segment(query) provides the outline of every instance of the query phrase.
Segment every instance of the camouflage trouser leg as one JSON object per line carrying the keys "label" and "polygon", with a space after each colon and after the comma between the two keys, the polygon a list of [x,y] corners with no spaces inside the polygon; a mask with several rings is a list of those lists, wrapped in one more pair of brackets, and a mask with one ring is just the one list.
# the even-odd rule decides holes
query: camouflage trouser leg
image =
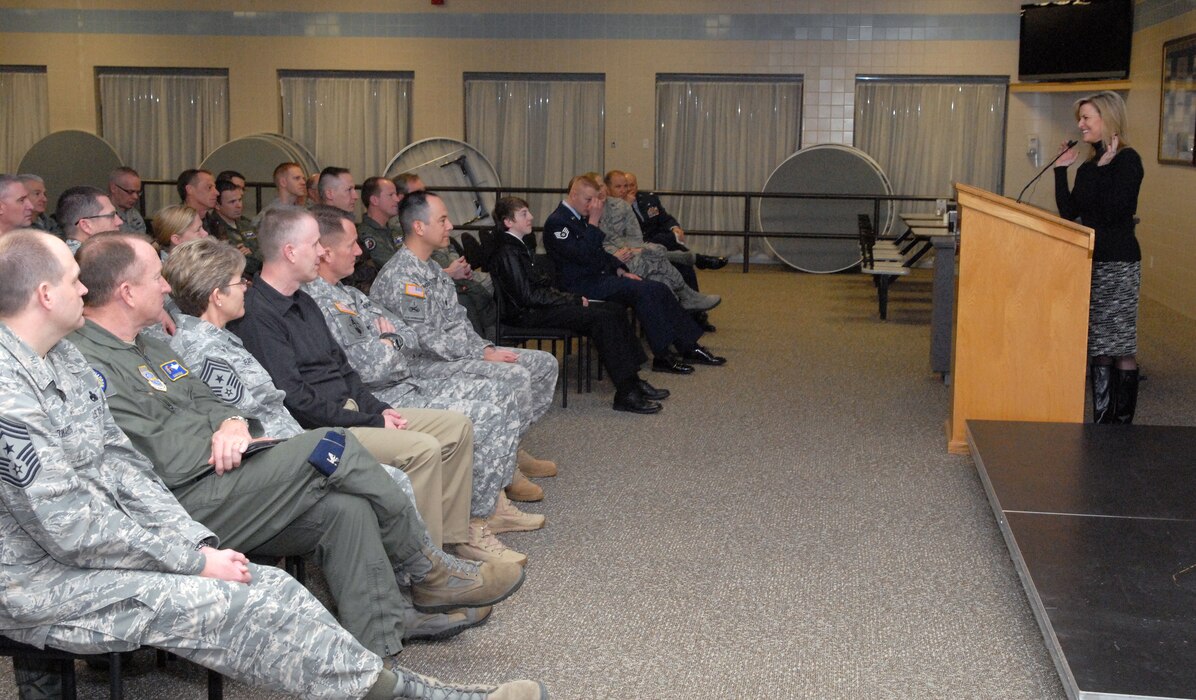
{"label": "camouflage trouser leg", "polygon": [[689,289],[679,271],[668,259],[662,250],[644,249],[641,253],[635,256],[628,265],[631,272],[645,279],[654,280],[665,284],[678,298]]}
{"label": "camouflage trouser leg", "polygon": [[297,696],[313,698],[364,697],[383,669],[383,661],[357,643],[304,587],[278,569],[250,565],[254,582],[244,585],[200,577],[149,572],[138,572],[140,593],[100,610],[47,628],[4,633],[27,644],[45,633],[45,645],[78,653],[100,653],[146,645],[161,648],[237,680]]}
{"label": "camouflage trouser leg", "polygon": [[419,392],[410,392],[394,397],[384,391],[377,393],[379,399],[392,405],[401,413],[406,407],[436,409],[454,411],[464,414],[472,421],[474,432],[473,475],[470,515],[475,518],[486,518],[493,514],[500,489],[510,483],[516,466],[516,455],[519,439],[518,420],[506,414],[495,405],[485,401]]}
{"label": "camouflage trouser leg", "polygon": [[517,363],[491,362],[479,359],[471,359],[451,361],[436,361],[419,358],[412,362],[411,369],[417,380],[442,379],[463,375],[484,378],[499,382],[503,392],[513,395],[517,401],[521,424],[520,434],[526,434],[532,423],[547,412],[554,394],[559,366],[555,357],[547,352],[514,348],[506,348],[517,353],[519,358]]}

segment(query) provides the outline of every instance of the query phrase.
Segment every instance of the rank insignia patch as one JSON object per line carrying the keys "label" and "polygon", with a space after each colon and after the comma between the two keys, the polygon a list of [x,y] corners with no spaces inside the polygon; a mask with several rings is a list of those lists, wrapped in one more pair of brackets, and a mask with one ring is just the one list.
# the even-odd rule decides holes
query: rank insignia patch
{"label": "rank insignia patch", "polygon": [[0,417],[0,480],[19,488],[24,488],[31,484],[40,469],[40,461],[32,444],[27,427],[22,423]]}
{"label": "rank insignia patch", "polygon": [[564,240],[568,238],[569,234],[569,229],[566,227],[561,230],[553,233],[555,237],[560,240]]}
{"label": "rank insignia patch", "polygon": [[150,387],[156,390],[164,392],[168,390],[166,385],[156,376],[148,366],[144,365],[140,365],[138,368],[139,373],[146,379]]}
{"label": "rank insignia patch", "polygon": [[404,294],[408,296],[420,298],[426,298],[425,290],[422,286],[412,283],[406,283],[404,286]]}
{"label": "rank insignia patch", "polygon": [[113,396],[115,392],[104,375],[100,370],[93,368],[93,372],[98,380],[103,394],[105,397],[109,397]]}
{"label": "rank insignia patch", "polygon": [[226,403],[234,405],[241,401],[244,395],[244,387],[240,378],[231,365],[222,359],[214,358],[206,358],[202,365],[200,378],[212,391],[217,397]]}
{"label": "rank insignia patch", "polygon": [[172,360],[159,366],[166,374],[169,379],[173,382],[189,374],[188,369],[176,360]]}

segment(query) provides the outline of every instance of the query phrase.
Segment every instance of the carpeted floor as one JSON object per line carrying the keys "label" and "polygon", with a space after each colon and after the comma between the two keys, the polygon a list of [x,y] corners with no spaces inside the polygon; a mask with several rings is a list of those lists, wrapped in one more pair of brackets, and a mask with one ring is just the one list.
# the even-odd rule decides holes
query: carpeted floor
{"label": "carpeted floor", "polygon": [[[526,509],[547,514],[549,527],[537,533],[503,535],[508,544],[530,555],[527,583],[518,595],[498,607],[489,624],[443,643],[409,645],[400,662],[441,678],[478,681],[530,676],[546,681],[553,698],[998,698],[1052,700],[1065,697],[969,458],[947,455],[943,427],[950,392],[929,369],[929,270],[895,286],[888,322],[879,322],[871,281],[859,275],[812,276],[758,267],[748,276],[729,269],[702,275],[703,290],[723,294],[725,302],[711,317],[720,329],[705,341],[730,361],[725,368],[700,368],[694,377],[644,376],[674,392],[661,415],[644,417],[611,412],[608,382],[554,410],[534,428],[526,443],[536,455],[558,460],[562,475],[542,482],[549,497]],[[1142,389],[1139,423],[1194,424],[1196,322],[1146,301],[1142,306],[1140,358],[1148,379]],[[149,654],[140,654],[125,685],[129,698],[203,697],[203,674],[180,661],[156,672]],[[106,697],[103,676],[81,669],[81,697]],[[229,683],[228,698],[266,698],[270,695]],[[14,695],[9,665],[3,664],[0,694]]]}

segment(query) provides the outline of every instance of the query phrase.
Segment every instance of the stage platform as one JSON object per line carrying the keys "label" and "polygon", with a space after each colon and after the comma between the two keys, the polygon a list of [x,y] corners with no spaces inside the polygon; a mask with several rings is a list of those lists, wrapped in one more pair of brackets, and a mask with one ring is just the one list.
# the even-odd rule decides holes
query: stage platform
{"label": "stage platform", "polygon": [[1196,699],[1196,427],[1130,426],[984,421],[968,421],[968,442],[980,476],[1031,605],[1069,697],[1078,700],[1169,698]]}

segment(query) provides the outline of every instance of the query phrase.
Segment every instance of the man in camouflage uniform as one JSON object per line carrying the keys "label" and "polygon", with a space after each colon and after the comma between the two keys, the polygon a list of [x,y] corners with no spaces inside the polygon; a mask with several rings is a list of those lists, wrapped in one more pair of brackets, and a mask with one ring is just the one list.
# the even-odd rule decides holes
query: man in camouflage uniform
{"label": "man in camouflage uniform", "polygon": [[[433,251],[431,257],[453,280],[456,288],[458,301],[464,307],[471,324],[479,336],[492,339],[496,335],[497,313],[493,283],[488,273],[479,269],[474,269],[475,265],[485,260],[467,260],[457,250],[458,243],[450,240],[450,245]],[[428,188],[416,173],[406,172],[395,176],[393,181],[398,193],[398,203],[409,194],[424,191]],[[399,226],[396,220],[391,222],[391,226]]]}
{"label": "man in camouflage uniform", "polygon": [[77,251],[83,242],[99,232],[117,230],[123,222],[109,198],[98,188],[87,186],[77,186],[65,190],[58,199],[56,210],[62,226],[62,231],[69,249],[73,252]]}
{"label": "man in camouflage uniform", "polygon": [[33,207],[33,217],[31,223],[31,227],[51,233],[61,238],[62,234],[61,228],[56,220],[46,212],[47,203],[46,186],[42,177],[35,174],[22,174],[17,177],[24,183],[28,194],[29,200]]}
{"label": "man in camouflage uniform", "polygon": [[34,207],[24,183],[15,176],[0,174],[0,236],[10,231],[30,226],[34,216]]}
{"label": "man in camouflage uniform", "polygon": [[416,382],[407,368],[400,348],[419,344],[414,332],[397,318],[393,322],[359,290],[340,284],[340,280],[352,274],[355,257],[360,254],[351,218],[340,209],[321,205],[312,210],[319,225],[322,254],[316,278],[305,281],[301,287],[319,306],[331,334],[369,392],[401,412],[409,408],[428,408],[455,411],[468,415],[474,426],[473,490],[470,509],[469,541],[457,547],[457,554],[475,560],[504,560],[524,563],[527,556],[506,548],[491,533],[535,530],[543,526],[544,516],[522,513],[508,501],[501,490],[513,481],[520,430],[517,401],[511,395],[491,395],[486,385],[462,376]]}
{"label": "man in camouflage uniform", "polygon": [[[82,323],[80,271],[63,243],[42,232],[19,231],[0,241],[0,420],[5,448],[0,457],[0,629],[6,637],[39,647],[49,646],[78,653],[101,653],[154,645],[240,680],[290,694],[316,698],[545,698],[543,687],[528,681],[475,690],[443,685],[400,668],[386,669],[384,660],[356,642],[300,584],[276,569],[251,565],[241,552],[216,549],[217,535],[188,515],[115,423],[106,406],[103,387],[83,356],[63,337]],[[54,675],[37,662],[19,658],[13,660],[22,691],[32,688],[54,692]]]}
{"label": "man in camouflage uniform", "polygon": [[143,192],[142,182],[136,170],[126,166],[120,166],[111,171],[108,182],[108,195],[110,200],[115,207],[122,220],[120,230],[133,233],[147,233],[147,226],[137,206]]}
{"label": "man in camouflage uniform", "polygon": [[447,377],[464,372],[502,380],[518,400],[523,431],[547,412],[553,397],[559,369],[556,358],[548,352],[518,348],[500,348],[477,334],[466,317],[465,309],[458,303],[453,280],[430,258],[432,251],[447,246],[452,227],[443,200],[429,192],[419,192],[407,196],[402,202],[399,215],[404,233],[404,246],[381,271],[371,290],[371,299],[400,318],[418,333],[420,351],[411,361],[412,372],[423,377]]}
{"label": "man in camouflage uniform", "polygon": [[[326,576],[342,624],[367,648],[385,657],[399,652],[403,635],[402,598],[394,570],[398,566],[411,577],[414,604],[427,612],[490,605],[513,593],[523,576],[520,567],[484,564],[476,572],[464,571],[424,545],[424,529],[415,516],[415,506],[356,438],[337,429],[314,430],[283,441],[263,442],[250,432],[250,422],[214,396],[169,347],[141,332],[161,315],[162,294],[170,290],[161,277],[161,264],[152,246],[137,234],[111,233],[92,238],[78,253],[87,294],[86,324],[69,337],[93,366],[117,422],[192,516],[203,523],[231,547],[260,556],[312,555]],[[473,604],[459,598],[451,606],[443,594],[458,584]]]}

